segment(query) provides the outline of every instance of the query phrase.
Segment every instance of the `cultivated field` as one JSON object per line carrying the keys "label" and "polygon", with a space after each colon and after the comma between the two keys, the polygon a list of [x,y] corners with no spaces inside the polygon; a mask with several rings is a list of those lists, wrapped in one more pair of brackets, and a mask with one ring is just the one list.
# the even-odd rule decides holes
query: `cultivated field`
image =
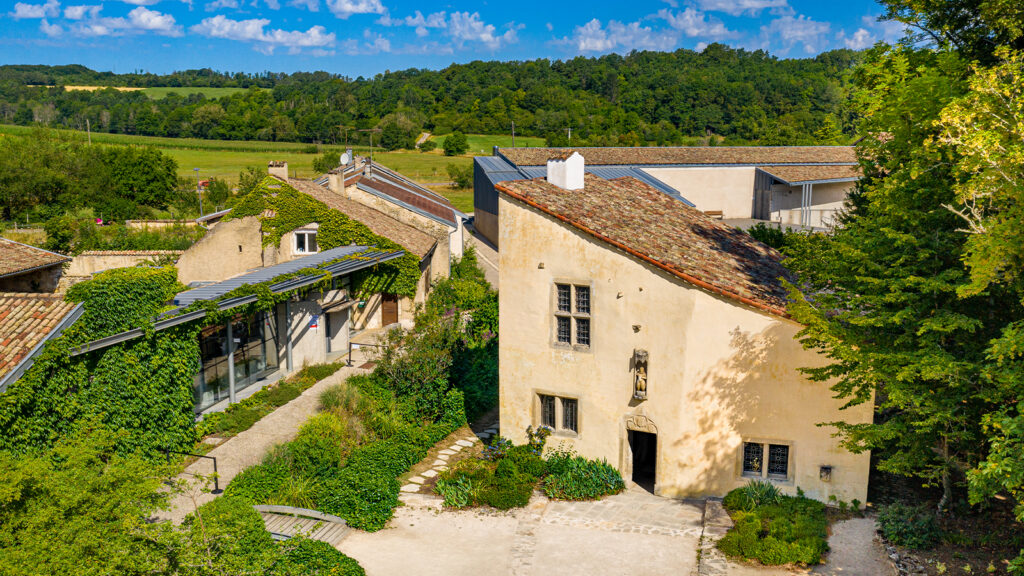
{"label": "cultivated field", "polygon": [[[511,135],[495,135],[467,134],[467,141],[469,145],[469,155],[491,155],[493,146],[506,147],[512,147],[512,139]],[[545,145],[545,139],[541,137],[526,137],[517,135],[515,139],[515,143],[517,147],[536,147]],[[432,135],[430,139],[436,142],[439,150],[442,146],[447,135]]]}
{"label": "cultivated field", "polygon": [[[218,178],[233,183],[237,182],[239,173],[247,167],[256,166],[264,171],[269,160],[288,161],[290,171],[298,177],[305,178],[316,176],[313,166],[314,159],[325,151],[340,155],[343,151],[343,146],[319,146],[301,143],[213,140],[92,133],[92,142],[113,145],[144,145],[159,148],[177,161],[179,175],[191,179],[195,177],[194,168],[199,168],[200,179]],[[470,189],[452,190],[444,184],[449,180],[446,168],[449,164],[464,166],[472,162],[471,156],[447,157],[438,152],[394,151],[373,150],[374,160],[448,197],[457,208],[466,212],[472,212],[472,193]],[[0,134],[32,135],[34,128],[21,126],[0,125]],[[59,130],[62,136],[83,140],[87,137],[83,131]],[[356,154],[369,156],[369,148],[355,147]]]}
{"label": "cultivated field", "polygon": [[[209,100],[247,91],[247,88],[221,87],[136,87],[114,86],[70,85],[65,85],[64,90],[69,91],[95,91],[110,88],[118,91],[127,92],[140,91],[153,100],[164,98],[170,94],[177,94],[184,97],[194,94],[202,94]],[[55,87],[47,84],[45,87],[50,88]]]}

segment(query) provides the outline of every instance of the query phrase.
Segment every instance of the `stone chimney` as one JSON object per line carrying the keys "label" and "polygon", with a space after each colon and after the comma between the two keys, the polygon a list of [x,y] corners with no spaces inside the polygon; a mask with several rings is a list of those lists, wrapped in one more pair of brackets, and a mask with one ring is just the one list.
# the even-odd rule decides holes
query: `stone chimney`
{"label": "stone chimney", "polygon": [[270,161],[268,164],[268,174],[284,180],[287,180],[289,176],[287,162],[281,161]]}
{"label": "stone chimney", "polygon": [[584,188],[584,172],[585,166],[584,157],[576,151],[570,151],[548,158],[547,165],[547,182],[567,190],[579,190]]}

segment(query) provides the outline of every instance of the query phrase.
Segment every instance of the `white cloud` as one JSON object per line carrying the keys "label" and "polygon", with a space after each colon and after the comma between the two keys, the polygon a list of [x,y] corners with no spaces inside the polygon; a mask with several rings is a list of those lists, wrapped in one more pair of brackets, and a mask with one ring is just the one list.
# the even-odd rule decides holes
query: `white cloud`
{"label": "white cloud", "polygon": [[[813,54],[825,48],[828,43],[827,35],[832,27],[826,22],[818,22],[803,15],[795,16],[784,16],[773,20],[766,26],[761,27],[761,34],[762,46],[766,48],[772,46],[778,52],[786,53],[795,46],[801,45],[806,53]],[[779,40],[782,44],[782,51],[775,45]]]}
{"label": "white cloud", "polygon": [[553,31],[554,27],[552,23],[551,22],[547,22],[545,25],[546,29],[550,32]]}
{"label": "white cloud", "polygon": [[64,31],[62,27],[56,24],[50,24],[45,18],[41,20],[40,26],[40,30],[46,35],[52,38],[56,38],[62,36]]}
{"label": "white cloud", "polygon": [[59,16],[60,12],[60,4],[58,0],[47,0],[46,4],[29,4],[19,2],[15,4],[14,9],[10,14],[14,19],[22,19],[51,18]]}
{"label": "white cloud", "polygon": [[220,9],[237,9],[239,6],[238,0],[215,0],[210,2],[205,5],[205,11],[214,11]]}
{"label": "white cloud", "polygon": [[254,43],[255,50],[269,54],[279,47],[287,48],[291,54],[297,53],[305,49],[318,49],[322,51],[336,45],[336,34],[327,32],[323,26],[314,26],[306,31],[288,31],[280,29],[264,30],[270,23],[269,19],[232,20],[222,15],[218,15],[204,20],[190,28],[191,32],[202,36]]}
{"label": "white cloud", "polygon": [[867,48],[874,44],[875,40],[872,34],[867,30],[863,28],[860,28],[851,36],[843,38],[845,47],[855,50],[859,50]]}
{"label": "white cloud", "polygon": [[505,33],[495,36],[495,25],[487,24],[480,20],[479,13],[455,12],[450,15],[447,33],[460,47],[465,42],[480,42],[493,50],[505,45],[514,43],[518,41],[517,30],[523,26],[509,28]]}
{"label": "white cloud", "polygon": [[584,25],[576,27],[572,37],[564,40],[581,52],[606,52],[618,49],[626,51],[637,50],[668,50],[674,47],[678,41],[678,34],[673,31],[655,31],[637,22],[626,24],[613,20],[608,22],[607,26],[602,26],[601,22],[595,18]]}
{"label": "white cloud", "polygon": [[86,17],[95,18],[103,6],[97,5],[77,5],[66,7],[63,13],[65,19],[74,20],[80,20]]}
{"label": "white cloud", "polygon": [[771,9],[777,11],[788,7],[787,0],[698,0],[699,5],[703,10],[722,12],[735,16],[739,16],[745,13],[756,17],[762,11],[766,9]]}
{"label": "white cloud", "polygon": [[354,14],[385,14],[386,11],[380,0],[327,0],[328,9],[338,18],[345,19]]}
{"label": "white cloud", "polygon": [[698,36],[718,39],[734,35],[719,19],[709,17],[705,14],[691,7],[679,12],[674,12],[668,9],[661,9],[656,16],[665,20],[672,28],[680,31],[690,38]]}
{"label": "white cloud", "polygon": [[87,20],[75,24],[71,29],[72,33],[79,36],[119,36],[142,33],[153,33],[166,36],[182,36],[182,27],[178,25],[172,15],[139,6],[129,12],[128,17],[107,18],[97,17],[98,10],[92,13],[92,17]]}
{"label": "white cloud", "polygon": [[121,0],[122,2],[138,6],[148,6],[153,5],[159,2],[161,0]]}
{"label": "white cloud", "polygon": [[291,0],[288,5],[298,8],[303,8],[308,10],[312,12],[318,12],[320,5],[319,0]]}
{"label": "white cloud", "polygon": [[498,35],[496,27],[481,20],[479,13],[457,12],[449,14],[443,11],[425,15],[417,9],[413,15],[402,18],[393,18],[386,12],[376,23],[386,26],[406,26],[415,28],[416,35],[422,38],[429,35],[431,29],[437,30],[453,40],[456,47],[461,48],[467,43],[480,43],[493,50],[518,41],[517,31],[523,28],[522,24],[509,23],[505,32]]}

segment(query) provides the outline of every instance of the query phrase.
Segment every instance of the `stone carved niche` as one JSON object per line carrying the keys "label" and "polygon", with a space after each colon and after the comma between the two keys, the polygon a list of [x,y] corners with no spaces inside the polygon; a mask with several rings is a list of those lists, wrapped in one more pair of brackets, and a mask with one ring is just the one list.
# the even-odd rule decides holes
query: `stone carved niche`
{"label": "stone carved niche", "polygon": [[657,427],[647,416],[640,414],[627,416],[626,425],[627,430],[657,434]]}
{"label": "stone carved niche", "polygon": [[633,397],[638,400],[645,400],[647,397],[648,383],[648,364],[649,356],[647,350],[635,349],[633,356],[633,389],[634,387]]}

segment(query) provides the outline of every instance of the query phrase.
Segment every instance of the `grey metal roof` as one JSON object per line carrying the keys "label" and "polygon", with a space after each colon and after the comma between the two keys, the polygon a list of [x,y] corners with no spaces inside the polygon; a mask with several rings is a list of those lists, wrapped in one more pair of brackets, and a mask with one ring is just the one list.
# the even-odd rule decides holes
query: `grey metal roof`
{"label": "grey metal roof", "polygon": [[294,273],[305,268],[319,267],[324,263],[365,251],[367,246],[342,246],[320,252],[276,265],[258,269],[252,272],[217,283],[196,288],[177,294],[172,302],[177,306],[186,306],[200,300],[215,300],[241,286],[262,283],[284,274]]}

